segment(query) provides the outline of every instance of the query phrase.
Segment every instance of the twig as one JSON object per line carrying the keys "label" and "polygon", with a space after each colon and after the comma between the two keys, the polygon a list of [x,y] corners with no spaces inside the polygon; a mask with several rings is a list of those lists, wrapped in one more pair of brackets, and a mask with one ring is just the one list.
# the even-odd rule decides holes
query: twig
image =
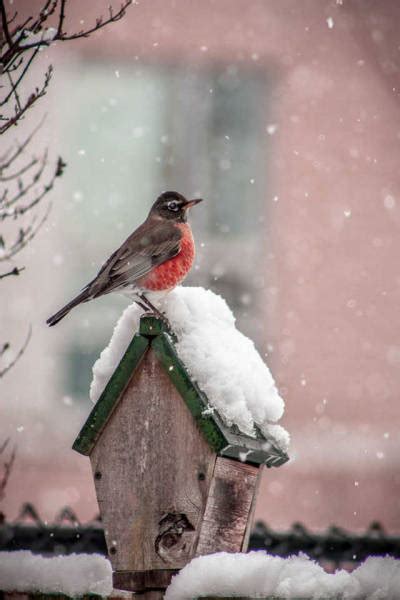
{"label": "twig", "polygon": [[8,25],[9,23],[6,12],[3,0],[0,0],[0,9],[1,13],[2,25],[4,36],[5,39],[9,47],[11,48],[13,44],[9,31]]}
{"label": "twig", "polygon": [[0,378],[4,377],[4,376],[18,361],[21,358],[25,351],[30,341],[32,333],[32,328],[30,325],[29,328],[28,334],[24,343],[18,352],[16,356],[12,359],[10,363],[3,368],[0,372]]}
{"label": "twig", "polygon": [[[41,177],[46,165],[47,155],[47,150],[40,161],[40,165],[38,169],[34,174],[31,181],[27,184],[23,182],[22,178],[18,178],[18,191],[11,199],[7,199],[9,191],[7,188],[5,191],[5,195],[2,199],[0,211],[0,222],[10,217],[15,218],[19,215],[24,214],[28,209],[28,205],[22,208],[18,207],[10,211],[9,208],[15,205],[37,184]],[[38,203],[34,201],[36,205]]]}
{"label": "twig", "polygon": [[26,73],[36,56],[39,51],[39,48],[35,49],[30,58],[26,64],[20,75],[15,83],[12,82],[10,74],[8,72],[11,83],[11,90],[7,96],[0,103],[0,107],[6,104],[10,98],[13,93],[18,100],[18,104],[21,111],[21,108],[18,95],[16,93],[18,87]]}
{"label": "twig", "polygon": [[35,102],[41,97],[45,95],[48,86],[51,78],[53,69],[51,64],[45,75],[45,80],[43,85],[41,89],[37,88],[29,97],[24,106],[20,110],[15,112],[15,115],[7,120],[4,125],[0,127],[0,135],[4,133],[11,127],[17,123],[28,109],[32,107]]}
{"label": "twig", "polygon": [[[9,478],[11,474],[15,459],[16,455],[16,446],[14,446],[11,452],[10,458],[3,463],[3,474],[0,480],[0,501],[4,498],[6,488]],[[5,449],[7,445],[9,440],[7,439],[2,449],[2,453]]]}
{"label": "twig", "polygon": [[65,10],[66,0],[61,0],[61,3],[59,21],[57,30],[57,34],[58,36],[62,35],[63,31],[63,25],[65,17]]}
{"label": "twig", "polygon": [[[3,221],[9,218],[13,218],[15,219],[29,211],[39,203],[47,193],[51,191],[54,186],[55,179],[63,174],[63,171],[65,164],[60,156],[57,161],[55,170],[49,182],[45,184],[41,192],[32,200],[23,206],[17,206],[10,208],[22,199],[33,186],[38,182],[42,175],[46,162],[45,158],[42,159],[42,163],[39,169],[35,174],[31,182],[25,186],[24,185],[21,180],[18,180],[19,187],[19,191],[14,197],[7,201],[8,190],[5,190],[5,192],[0,200],[0,221]],[[1,255],[0,260],[2,260]]]}
{"label": "twig", "polygon": [[[18,236],[14,244],[10,247],[8,251],[0,255],[0,261],[8,261],[12,258],[24,248],[37,234],[47,219],[50,213],[52,204],[50,202],[46,211],[42,218],[39,222],[35,228],[34,225],[36,220],[35,216],[27,228],[20,228]],[[42,194],[38,201],[41,199],[48,190],[45,190]]]}
{"label": "twig", "polygon": [[10,98],[13,93],[15,98],[18,110],[21,110],[21,105],[19,96],[17,90],[17,85],[14,84],[11,74],[8,70],[7,75],[10,83],[11,89],[11,90],[7,98],[8,99]]}
{"label": "twig", "polygon": [[[94,25],[88,29],[69,34],[64,31],[66,12],[67,0],[47,0],[37,17],[29,17],[23,22],[16,25],[10,33],[9,24],[17,18],[15,13],[11,19],[7,18],[4,0],[0,0],[1,13],[4,35],[3,41],[0,39],[0,73],[6,73],[10,82],[9,88],[0,102],[0,106],[5,106],[14,95],[16,102],[14,113],[10,116],[0,115],[0,135],[4,133],[11,127],[17,124],[25,114],[45,93],[51,77],[51,65],[46,73],[44,85],[31,93],[25,101],[21,101],[18,92],[21,83],[41,48],[48,47],[54,42],[58,41],[63,42],[87,37],[110,24],[118,21],[125,15],[127,7],[132,4],[133,0],[124,0],[117,12],[114,12],[110,5],[108,18],[98,17]],[[57,28],[52,31],[44,26],[52,14],[59,8]],[[15,70],[18,75],[14,82],[11,75]],[[29,58],[25,61],[26,53],[30,53]]]}
{"label": "twig", "polygon": [[[0,280],[9,276],[18,276],[24,269],[25,271],[25,267],[19,267],[21,268],[15,267],[11,270],[11,271],[0,274]],[[0,357],[4,351],[5,350],[1,351],[0,352]]]}
{"label": "twig", "polygon": [[0,158],[0,172],[2,172],[10,167],[10,166],[22,153],[42,125],[45,119],[45,115],[40,121],[36,128],[34,128],[30,135],[26,138],[22,144],[17,144],[17,148],[15,152],[9,156],[11,150],[8,150],[4,156]]}
{"label": "twig", "polygon": [[8,439],[10,438],[6,438],[2,445],[0,447],[0,455],[4,452],[10,440]]}
{"label": "twig", "polygon": [[1,175],[2,171],[1,166],[0,164],[0,182],[4,182],[11,181],[17,178],[18,177],[19,178],[37,164],[39,159],[37,157],[33,157],[30,162],[29,162],[22,167],[17,171],[13,172],[12,174],[4,176]]}
{"label": "twig", "polygon": [[59,37],[53,38],[62,41],[67,41],[75,39],[82,37],[88,37],[92,33],[101,29],[110,23],[114,23],[120,20],[125,14],[127,7],[132,4],[132,0],[126,0],[121,6],[117,13],[113,14],[111,5],[109,8],[109,18],[103,21],[102,17],[96,20],[96,24],[91,28],[85,31],[81,31],[75,34],[67,35],[63,35]]}
{"label": "twig", "polygon": [[[109,17],[105,20],[101,17],[97,18],[94,26],[86,30],[82,30],[73,34],[69,34],[62,33],[62,28],[65,17],[65,1],[61,0],[61,4],[59,22],[56,34],[49,40],[41,40],[26,44],[20,45],[21,37],[15,41],[13,45],[17,53],[25,52],[37,48],[50,46],[54,41],[68,41],[80,38],[84,38],[112,23],[118,22],[125,14],[127,8],[131,5],[133,0],[126,0],[121,5],[118,11],[114,14],[111,5],[109,8]],[[9,58],[10,50],[8,50],[2,61],[6,69],[11,58]],[[35,22],[32,27],[32,31],[37,33],[40,25],[44,24],[44,19],[41,23]],[[0,0],[0,4],[4,3]]]}

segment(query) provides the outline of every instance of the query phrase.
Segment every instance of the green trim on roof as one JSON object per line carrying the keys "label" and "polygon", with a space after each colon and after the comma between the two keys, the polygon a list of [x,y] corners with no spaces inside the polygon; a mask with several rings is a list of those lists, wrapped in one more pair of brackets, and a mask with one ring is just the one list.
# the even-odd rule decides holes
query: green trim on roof
{"label": "green trim on roof", "polygon": [[140,320],[139,333],[146,337],[154,337],[164,332],[169,332],[167,322],[155,316],[149,315],[143,315]]}
{"label": "green trim on roof", "polygon": [[82,454],[89,455],[101,434],[132,376],[143,358],[146,351],[151,347],[160,363],[188,407],[197,425],[214,451],[220,455],[256,465],[279,466],[288,461],[288,455],[277,447],[273,440],[266,437],[256,428],[257,437],[251,437],[240,432],[235,426],[229,427],[224,423],[216,410],[210,406],[206,395],[192,378],[175,350],[174,342],[176,338],[173,332],[170,332],[166,322],[154,316],[146,315],[141,317],[139,334],[135,334],[128,348],[74,443],[73,449]]}
{"label": "green trim on roof", "polygon": [[194,381],[192,381],[183,363],[179,358],[171,341],[167,334],[163,333],[152,341],[152,348],[165,371],[168,375],[191,412],[198,426],[204,435],[206,439],[215,452],[219,452],[227,445],[227,441],[212,417],[212,414],[204,414],[207,410],[209,406],[206,395],[202,392]]}
{"label": "green trim on roof", "polygon": [[119,399],[141,361],[150,343],[148,339],[138,334],[135,334],[128,348],[108,383],[81,430],[73,445],[73,449],[82,454],[88,455],[97,441],[103,429],[117,404]]}

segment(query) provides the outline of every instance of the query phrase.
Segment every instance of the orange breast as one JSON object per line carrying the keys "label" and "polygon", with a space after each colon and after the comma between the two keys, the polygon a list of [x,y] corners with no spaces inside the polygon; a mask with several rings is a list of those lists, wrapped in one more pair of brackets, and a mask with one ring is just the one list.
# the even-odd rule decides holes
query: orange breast
{"label": "orange breast", "polygon": [[182,236],[180,252],[173,258],[156,267],[147,275],[137,282],[142,288],[153,291],[160,291],[172,289],[183,281],[192,266],[195,256],[195,247],[191,229],[189,225],[185,223],[176,225],[182,230]]}

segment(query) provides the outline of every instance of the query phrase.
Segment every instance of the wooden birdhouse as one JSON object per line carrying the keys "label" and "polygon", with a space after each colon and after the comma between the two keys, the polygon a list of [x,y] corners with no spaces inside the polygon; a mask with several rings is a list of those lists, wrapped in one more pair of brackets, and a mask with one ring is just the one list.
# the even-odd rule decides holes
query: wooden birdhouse
{"label": "wooden birdhouse", "polygon": [[288,460],[287,455],[258,431],[255,439],[225,425],[216,411],[210,410],[208,398],[191,378],[175,349],[173,335],[162,320],[151,316],[142,316],[140,327],[74,443],[74,450],[90,457],[97,497],[113,572],[114,588],[142,592],[165,589],[173,576],[195,556],[221,551],[238,552],[246,550],[253,509],[262,465],[279,466]]}

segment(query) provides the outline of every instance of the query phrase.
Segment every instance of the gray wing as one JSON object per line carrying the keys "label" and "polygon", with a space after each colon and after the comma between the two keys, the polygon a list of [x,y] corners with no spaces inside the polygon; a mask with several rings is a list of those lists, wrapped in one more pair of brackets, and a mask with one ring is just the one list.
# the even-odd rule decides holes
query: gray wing
{"label": "gray wing", "polygon": [[153,267],[157,266],[179,254],[182,235],[180,229],[172,224],[162,222],[150,223],[146,221],[134,232],[108,260],[102,267],[95,279],[85,287],[91,297],[96,297],[133,284],[139,279],[149,273]]}

